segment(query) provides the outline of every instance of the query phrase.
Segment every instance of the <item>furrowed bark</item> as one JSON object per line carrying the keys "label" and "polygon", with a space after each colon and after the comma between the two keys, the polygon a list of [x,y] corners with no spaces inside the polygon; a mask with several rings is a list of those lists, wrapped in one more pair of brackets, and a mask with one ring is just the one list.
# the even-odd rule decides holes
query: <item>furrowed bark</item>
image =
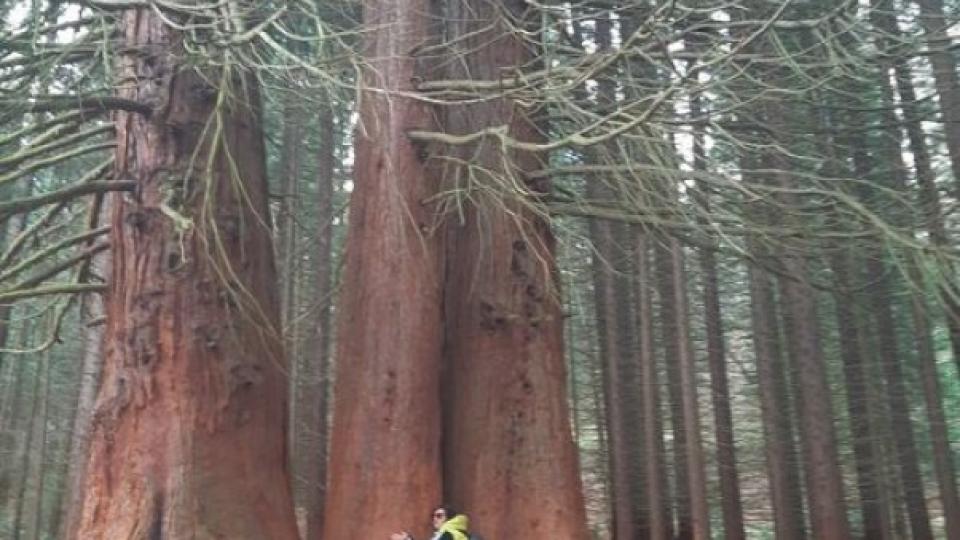
{"label": "furrowed bark", "polygon": [[289,486],[286,451],[287,395],[268,207],[258,85],[253,77],[222,68],[204,70],[179,64],[182,37],[151,10],[130,9],[121,16],[121,35],[132,54],[120,57],[121,97],[158,102],[157,113],[149,117],[123,111],[115,116],[118,142],[114,177],[136,181],[135,195],[114,195],[112,213],[112,271],[105,302],[106,317],[103,380],[96,402],[78,527],[70,538],[120,538],[139,539],[212,538],[293,540],[297,535]]}
{"label": "furrowed bark", "polygon": [[417,537],[425,536],[429,509],[442,499],[440,372],[442,351],[442,264],[440,240],[433,232],[434,210],[428,200],[437,193],[436,171],[425,162],[425,148],[410,141],[406,133],[416,129],[435,129],[431,107],[395,92],[411,92],[413,81],[428,75],[415,51],[430,42],[434,31],[430,0],[366,0],[363,5],[364,23],[381,28],[366,35],[365,54],[368,64],[363,74],[360,114],[344,276],[338,307],[337,372],[323,540],[387,537],[392,531],[409,530]]}
{"label": "furrowed bark", "polygon": [[[548,223],[515,197],[529,197],[528,204],[549,191],[548,182],[527,181],[524,173],[544,167],[540,155],[503,148],[495,137],[485,137],[451,150],[461,165],[452,165],[445,179],[468,191],[461,219],[451,215],[446,223],[447,273],[445,308],[447,375],[446,379],[445,477],[447,497],[470,515],[480,533],[491,538],[541,537],[586,540],[587,534],[580,476],[569,420],[563,350],[563,322],[553,249],[554,241]],[[451,21],[449,42],[458,60],[452,63],[453,78],[488,80],[532,62],[537,52],[516,29],[530,27],[531,7],[522,1],[458,0],[447,4],[446,20]],[[452,106],[445,113],[446,130],[456,135],[470,134],[490,126],[505,125],[510,136],[522,141],[542,141],[542,128],[532,116],[538,113],[502,96],[490,101]],[[517,186],[521,193],[502,195],[505,181]],[[471,191],[470,184],[491,189]]]}

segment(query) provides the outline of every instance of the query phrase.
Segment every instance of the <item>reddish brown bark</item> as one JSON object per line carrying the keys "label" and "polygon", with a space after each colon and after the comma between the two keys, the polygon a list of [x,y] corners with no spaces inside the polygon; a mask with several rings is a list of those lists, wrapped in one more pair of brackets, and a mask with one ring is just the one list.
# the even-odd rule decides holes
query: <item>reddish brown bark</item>
{"label": "reddish brown bark", "polygon": [[364,71],[360,129],[356,138],[355,187],[352,195],[343,286],[338,313],[337,362],[334,420],[331,439],[324,539],[385,538],[394,530],[409,529],[418,537],[426,533],[429,509],[441,500],[441,435],[440,372],[443,340],[440,243],[431,233],[434,217],[426,200],[436,193],[435,176],[424,163],[422,149],[407,138],[408,130],[434,129],[430,107],[402,95],[382,92],[411,91],[413,82],[425,77],[414,51],[430,42],[432,21],[428,0],[367,0],[362,7],[365,23],[379,30],[366,34],[365,52],[369,67]]}
{"label": "reddish brown bark", "polygon": [[[136,194],[115,196],[112,220],[113,269],[106,300],[104,380],[96,402],[78,529],[71,538],[125,538],[138,539],[211,538],[291,540],[297,538],[286,465],[286,388],[269,220],[258,90],[254,78],[212,70],[203,74],[175,62],[182,49],[179,35],[150,10],[131,10],[122,15],[121,34],[131,54],[120,59],[121,97],[158,104],[150,119],[122,111],[116,118],[118,144],[115,177],[137,181]],[[193,227],[176,226],[171,211],[193,219]],[[203,130],[213,114],[223,130]],[[220,90],[229,96],[215,113]]]}
{"label": "reddish brown bark", "polygon": [[[513,198],[471,191],[472,200],[464,204],[463,220],[447,222],[446,355],[449,370],[446,384],[445,461],[446,487],[449,499],[469,513],[477,531],[490,538],[519,538],[532,537],[586,540],[587,530],[576,452],[571,438],[562,337],[563,325],[549,224]],[[529,5],[522,1],[457,0],[446,5],[451,39],[459,53],[452,76],[494,81],[506,70],[529,65],[537,53],[515,29],[526,27]],[[503,148],[496,139],[488,138],[452,151],[474,168],[459,167],[445,175],[448,181],[464,188],[468,179],[481,185],[494,186],[510,179],[531,198],[545,193],[550,186],[524,181],[522,173],[544,167],[539,155]],[[528,111],[505,97],[475,104],[460,104],[446,111],[446,130],[458,135],[492,126],[505,125],[512,138],[522,141],[541,141],[543,136]]]}

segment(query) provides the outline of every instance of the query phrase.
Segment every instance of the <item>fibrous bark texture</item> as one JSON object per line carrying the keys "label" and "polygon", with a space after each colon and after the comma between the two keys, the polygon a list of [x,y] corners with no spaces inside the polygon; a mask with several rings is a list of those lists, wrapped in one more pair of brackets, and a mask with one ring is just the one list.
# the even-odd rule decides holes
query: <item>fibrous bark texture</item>
{"label": "fibrous bark texture", "polygon": [[[448,499],[468,511],[479,532],[490,539],[535,537],[586,540],[586,523],[576,452],[573,444],[566,395],[563,350],[563,320],[558,296],[552,236],[546,221],[516,199],[518,192],[532,199],[545,193],[549,186],[528,181],[523,172],[543,168],[541,156],[504,147],[493,137],[451,150],[459,160],[446,177],[471,198],[463,203],[462,219],[447,222],[446,351],[449,371],[446,380],[445,480]],[[523,1],[458,0],[447,4],[452,54],[457,55],[450,76],[495,81],[506,69],[529,65],[536,53],[518,30],[527,27],[530,7]],[[544,140],[531,111],[504,97],[488,101],[451,107],[446,113],[446,130],[455,134],[471,133],[492,126],[503,126],[514,140],[532,142]]]}
{"label": "fibrous bark texture", "polygon": [[96,401],[78,528],[70,538],[288,540],[297,538],[286,460],[286,387],[270,229],[258,92],[254,79],[225,68],[200,72],[178,62],[182,55],[181,37],[148,8],[123,13],[120,33],[130,54],[120,58],[120,96],[156,105],[150,118],[124,111],[115,116],[118,141],[115,177],[133,179],[138,186],[133,194],[114,197],[111,237],[113,248],[112,276],[106,298],[105,356],[103,382]]}
{"label": "fibrous bark texture", "polygon": [[337,361],[334,419],[330,450],[328,491],[323,538],[327,540],[362,538],[386,538],[392,531],[408,529],[418,537],[426,533],[429,509],[441,500],[441,455],[440,369],[442,352],[442,281],[440,245],[431,232],[434,216],[427,201],[435,192],[436,182],[420,149],[406,136],[409,130],[432,129],[433,116],[428,106],[395,92],[412,90],[413,80],[426,76],[414,51],[426,44],[431,34],[430,2],[423,0],[368,0],[363,7],[364,22],[379,30],[365,34],[368,66],[363,75],[362,111],[356,144],[355,188],[352,194],[343,285],[338,308]]}

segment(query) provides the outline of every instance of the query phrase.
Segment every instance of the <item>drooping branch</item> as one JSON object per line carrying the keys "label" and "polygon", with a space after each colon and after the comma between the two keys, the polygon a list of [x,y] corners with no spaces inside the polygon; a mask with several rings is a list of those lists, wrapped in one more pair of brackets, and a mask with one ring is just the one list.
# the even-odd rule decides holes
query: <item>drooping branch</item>
{"label": "drooping branch", "polygon": [[73,267],[78,264],[86,261],[101,252],[109,248],[109,244],[105,243],[101,243],[93,246],[82,251],[54,266],[43,270],[39,273],[31,276],[20,282],[15,286],[11,288],[11,291],[22,290],[28,290],[38,286],[49,279]]}
{"label": "drooping branch", "polygon": [[28,212],[48,204],[66,201],[82,196],[113,191],[132,191],[137,183],[133,181],[106,181],[98,181],[78,183],[50,192],[26,198],[0,203],[0,220],[15,214]]}
{"label": "drooping branch", "polygon": [[90,293],[95,292],[104,292],[107,287],[103,284],[77,283],[49,285],[28,289],[23,289],[0,292],[0,303],[11,303],[23,299],[54,295]]}
{"label": "drooping branch", "polygon": [[91,239],[99,237],[109,231],[109,227],[105,226],[93,230],[69,237],[37,253],[21,262],[0,275],[0,282],[6,282],[33,266],[45,260],[47,260],[63,249],[79,244]]}
{"label": "drooping branch", "polygon": [[51,142],[45,143],[41,141],[33,141],[18,152],[0,158],[0,170],[7,170],[28,160],[52,151],[68,147],[76,143],[113,131],[113,125],[100,125],[70,135],[60,136],[63,132],[70,133],[72,126],[67,125],[55,130]]}
{"label": "drooping branch", "polygon": [[144,103],[129,99],[113,96],[90,96],[49,95],[45,96],[33,96],[28,101],[7,99],[0,101],[0,109],[9,110],[21,109],[25,113],[58,112],[72,110],[80,110],[88,112],[105,112],[115,110],[119,110],[141,114],[149,118],[153,112],[153,108]]}
{"label": "drooping branch", "polygon": [[72,149],[64,153],[49,157],[30,163],[23,167],[0,176],[0,186],[24,177],[26,175],[50,166],[84,155],[114,148],[117,144],[114,142],[107,142],[88,145]]}

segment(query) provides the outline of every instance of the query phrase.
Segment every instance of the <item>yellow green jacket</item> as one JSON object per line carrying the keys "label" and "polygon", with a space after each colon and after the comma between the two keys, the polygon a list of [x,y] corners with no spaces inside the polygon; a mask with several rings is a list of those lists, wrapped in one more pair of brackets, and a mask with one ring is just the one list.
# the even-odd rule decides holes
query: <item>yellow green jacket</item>
{"label": "yellow green jacket", "polygon": [[443,523],[434,538],[441,540],[469,540],[469,536],[468,527],[469,521],[466,515],[457,515]]}

